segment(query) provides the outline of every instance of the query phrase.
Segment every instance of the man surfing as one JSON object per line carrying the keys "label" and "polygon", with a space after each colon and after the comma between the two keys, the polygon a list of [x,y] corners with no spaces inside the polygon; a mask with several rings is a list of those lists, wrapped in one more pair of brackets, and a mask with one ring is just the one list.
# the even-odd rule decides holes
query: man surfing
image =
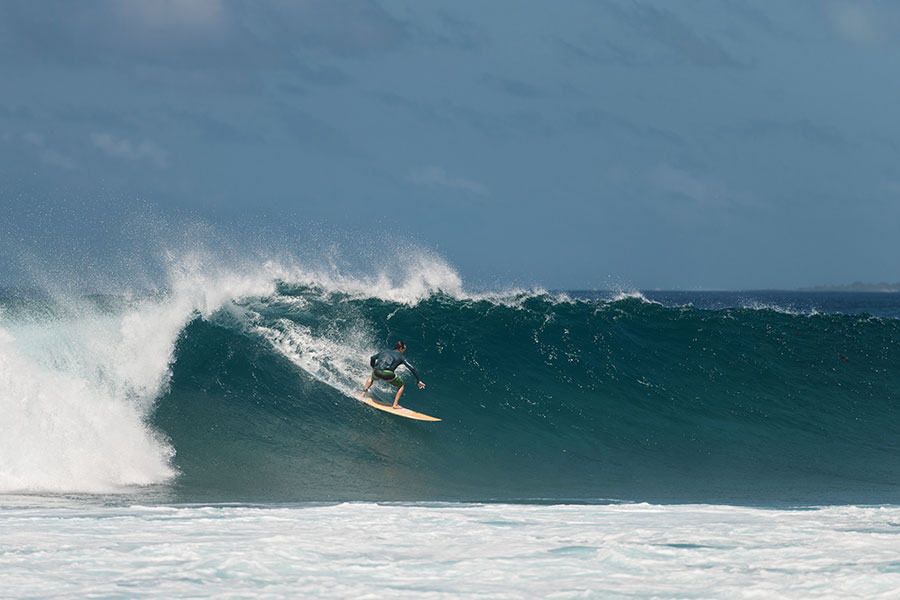
{"label": "man surfing", "polygon": [[393,408],[400,408],[399,400],[405,388],[405,383],[395,372],[396,368],[403,365],[415,376],[419,389],[425,389],[425,384],[420,379],[415,370],[405,359],[406,344],[399,340],[395,345],[393,350],[384,350],[370,357],[370,365],[373,370],[372,375],[367,380],[360,396],[365,397],[375,379],[384,381],[398,388],[394,399]]}

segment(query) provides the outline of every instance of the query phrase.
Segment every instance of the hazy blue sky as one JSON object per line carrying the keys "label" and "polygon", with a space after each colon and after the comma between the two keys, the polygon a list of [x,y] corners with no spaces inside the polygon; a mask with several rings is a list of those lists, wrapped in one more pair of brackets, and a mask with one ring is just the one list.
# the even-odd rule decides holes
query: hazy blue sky
{"label": "hazy blue sky", "polygon": [[[380,236],[391,230],[443,255],[468,282],[534,284],[554,288],[602,288],[611,283],[642,288],[755,288],[900,279],[900,4],[893,1],[525,1],[155,0],[140,2],[5,1],[0,8],[0,219],[24,231],[60,226],[66,235],[95,238],[116,227],[115,218],[98,218],[111,207],[156,206],[156,214],[200,218],[209,223],[248,221],[282,227],[288,224]],[[39,243],[25,235],[18,244]]]}

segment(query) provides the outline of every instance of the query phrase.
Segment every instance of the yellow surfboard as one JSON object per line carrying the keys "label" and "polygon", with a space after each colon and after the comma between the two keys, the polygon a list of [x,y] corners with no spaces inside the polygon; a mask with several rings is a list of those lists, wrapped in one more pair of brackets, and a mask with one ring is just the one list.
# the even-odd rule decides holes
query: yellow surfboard
{"label": "yellow surfboard", "polygon": [[441,421],[441,419],[427,415],[422,413],[416,412],[404,407],[394,408],[390,405],[383,404],[374,400],[374,399],[359,395],[357,399],[377,409],[399,416],[405,417],[411,419],[425,421]]}
{"label": "yellow surfboard", "polygon": [[429,421],[441,421],[441,419],[413,411],[407,408],[402,407],[395,409],[391,405],[387,405],[376,401],[370,398],[362,396],[360,392],[353,392],[345,387],[331,383],[319,375],[313,372],[307,371],[311,376],[324,383],[342,392],[348,396],[353,397],[362,402],[377,409],[399,416],[416,420]]}

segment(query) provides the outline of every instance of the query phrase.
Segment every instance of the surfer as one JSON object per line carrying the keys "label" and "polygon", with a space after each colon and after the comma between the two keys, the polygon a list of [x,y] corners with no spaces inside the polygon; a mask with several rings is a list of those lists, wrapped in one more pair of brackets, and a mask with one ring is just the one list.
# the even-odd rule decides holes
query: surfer
{"label": "surfer", "polygon": [[399,341],[395,344],[394,350],[384,350],[370,357],[370,365],[373,370],[372,375],[367,380],[361,396],[365,397],[374,380],[378,379],[386,382],[397,388],[393,408],[399,408],[399,400],[405,388],[405,383],[395,372],[396,368],[403,364],[415,376],[419,389],[425,388],[425,384],[420,379],[412,365],[405,360],[406,343]]}

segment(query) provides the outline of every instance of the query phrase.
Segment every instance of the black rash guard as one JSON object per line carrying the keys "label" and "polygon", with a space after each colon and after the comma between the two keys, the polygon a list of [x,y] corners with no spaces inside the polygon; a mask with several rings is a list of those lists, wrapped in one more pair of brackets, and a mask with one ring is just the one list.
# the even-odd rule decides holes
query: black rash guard
{"label": "black rash guard", "polygon": [[395,350],[384,350],[370,357],[370,365],[373,369],[381,371],[393,371],[401,365],[405,365],[414,376],[419,383],[419,377],[411,364],[406,361],[402,353]]}

